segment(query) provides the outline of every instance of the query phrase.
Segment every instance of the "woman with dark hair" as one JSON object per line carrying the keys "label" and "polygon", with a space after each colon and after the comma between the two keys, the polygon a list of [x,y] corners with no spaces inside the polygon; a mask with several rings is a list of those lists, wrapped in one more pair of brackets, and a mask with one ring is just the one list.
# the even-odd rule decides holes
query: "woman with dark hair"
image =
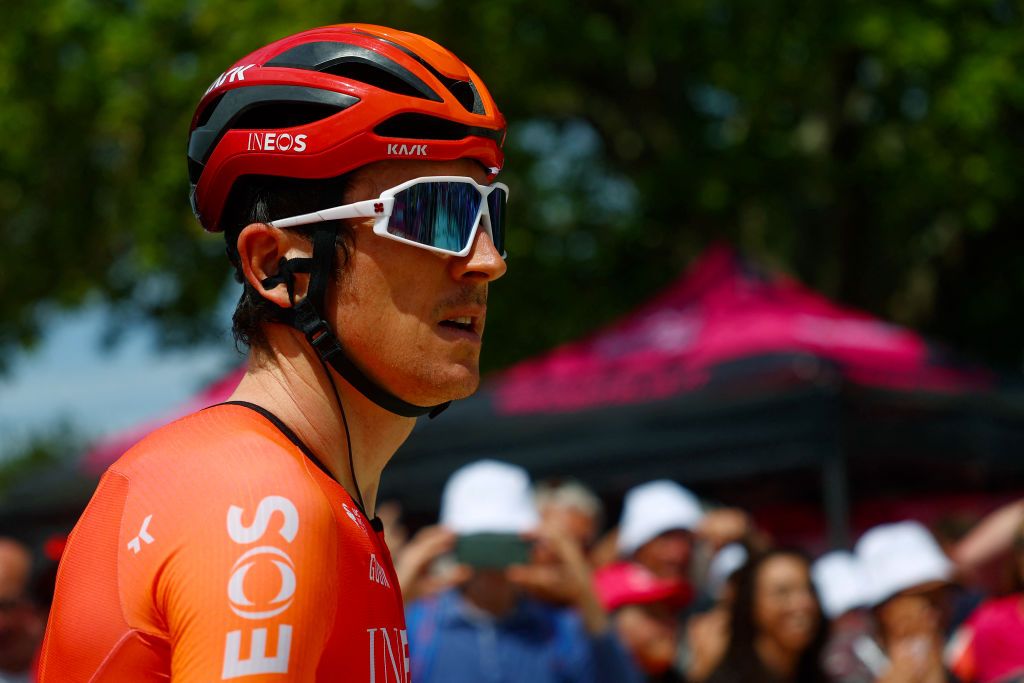
{"label": "woman with dark hair", "polygon": [[736,594],[731,608],[730,642],[722,663],[709,678],[707,683],[824,683],[826,679],[820,661],[827,634],[826,626],[810,576],[810,562],[801,552],[790,550],[772,550],[750,560],[736,575]]}

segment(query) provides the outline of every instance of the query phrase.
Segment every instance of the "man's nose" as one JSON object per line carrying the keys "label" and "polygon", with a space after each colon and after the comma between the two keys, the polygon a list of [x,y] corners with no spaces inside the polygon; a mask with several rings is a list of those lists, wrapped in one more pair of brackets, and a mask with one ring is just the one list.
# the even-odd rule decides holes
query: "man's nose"
{"label": "man's nose", "polygon": [[452,277],[458,280],[469,279],[474,279],[484,282],[490,282],[503,276],[507,269],[504,259],[495,246],[489,234],[483,230],[478,230],[469,253],[465,256],[452,259],[450,267]]}

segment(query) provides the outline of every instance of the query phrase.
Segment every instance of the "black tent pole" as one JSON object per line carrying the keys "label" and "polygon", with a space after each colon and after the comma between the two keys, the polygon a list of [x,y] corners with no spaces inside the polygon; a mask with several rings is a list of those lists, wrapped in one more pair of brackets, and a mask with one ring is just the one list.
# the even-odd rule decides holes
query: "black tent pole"
{"label": "black tent pole", "polygon": [[822,466],[823,499],[830,547],[834,549],[850,549],[850,534],[849,481],[845,449],[842,382],[833,387],[833,420],[830,443],[824,455]]}

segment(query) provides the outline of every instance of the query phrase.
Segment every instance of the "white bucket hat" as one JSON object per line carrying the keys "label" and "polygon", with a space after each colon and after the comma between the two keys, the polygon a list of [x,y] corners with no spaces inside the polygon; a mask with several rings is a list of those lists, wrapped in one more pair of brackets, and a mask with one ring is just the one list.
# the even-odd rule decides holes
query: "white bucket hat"
{"label": "white bucket hat", "polygon": [[953,573],[953,565],[943,552],[929,531],[918,522],[906,521],[897,523],[880,525],[865,532],[856,545],[855,552],[868,577],[872,605],[878,605],[904,590],[934,582],[949,582]]}
{"label": "white bucket hat", "polygon": [[834,619],[856,608],[868,606],[872,601],[872,595],[869,589],[869,580],[866,572],[856,556],[848,551],[837,550],[827,553],[814,562],[811,572],[813,582],[818,593],[823,612],[828,619]]}
{"label": "white bucket hat", "polygon": [[517,466],[493,460],[482,460],[464,466],[451,475],[443,489],[440,518],[441,525],[460,535],[483,533],[523,533],[536,529],[539,521],[529,477],[525,470]]}
{"label": "white bucket hat", "polygon": [[704,515],[696,495],[671,480],[656,480],[633,488],[625,495],[622,515],[620,520],[618,538],[618,550],[621,556],[630,556],[640,547],[664,532],[677,529],[694,530]]}

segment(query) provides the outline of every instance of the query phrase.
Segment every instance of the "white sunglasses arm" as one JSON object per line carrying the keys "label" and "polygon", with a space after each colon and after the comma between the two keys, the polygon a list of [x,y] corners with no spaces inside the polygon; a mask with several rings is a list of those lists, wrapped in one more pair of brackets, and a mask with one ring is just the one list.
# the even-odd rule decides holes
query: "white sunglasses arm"
{"label": "white sunglasses arm", "polygon": [[292,217],[280,219],[269,223],[273,228],[284,228],[320,222],[350,218],[390,216],[394,202],[394,198],[377,198],[340,206]]}

